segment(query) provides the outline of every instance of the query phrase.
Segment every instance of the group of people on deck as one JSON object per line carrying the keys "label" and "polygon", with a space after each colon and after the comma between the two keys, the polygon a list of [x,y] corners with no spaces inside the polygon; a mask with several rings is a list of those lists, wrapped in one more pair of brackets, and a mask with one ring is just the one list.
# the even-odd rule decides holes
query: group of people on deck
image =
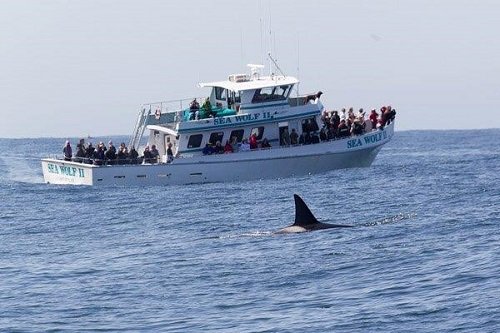
{"label": "group of people on deck", "polygon": [[[196,98],[190,103],[189,111],[190,113],[189,120],[198,120],[201,118],[200,115],[200,110],[204,110],[204,118],[215,117],[216,113],[212,110],[212,106],[210,102],[210,99],[207,97],[201,107]],[[221,105],[217,105],[217,107],[221,107]]]}
{"label": "group of people on deck", "polygon": [[240,145],[237,140],[237,137],[233,136],[230,140],[226,140],[225,146],[222,146],[221,142],[217,141],[213,144],[209,142],[205,146],[202,150],[202,155],[222,154],[226,154],[238,152],[251,151],[251,150],[271,148],[271,146],[267,138],[265,138],[259,143],[257,139],[257,134],[253,133],[248,140],[246,138],[242,138]]}
{"label": "group of people on deck", "polygon": [[[144,150],[143,156],[139,157],[138,153],[134,147],[129,150],[123,141],[117,149],[110,140],[107,148],[102,141],[95,148],[90,141],[87,146],[84,139],[81,139],[77,145],[77,150],[74,156],[70,141],[67,140],[63,148],[64,160],[97,165],[114,165],[135,164],[148,163],[153,164],[159,162],[159,152],[155,145],[146,146]],[[170,142],[167,149],[167,163],[172,162],[174,158]]]}
{"label": "group of people on deck", "polygon": [[354,108],[350,107],[347,112],[345,108],[341,109],[340,114],[337,110],[331,111],[323,110],[322,115],[323,127],[320,133],[320,139],[323,141],[338,138],[343,138],[355,135],[361,135],[373,130],[382,129],[393,121],[397,111],[390,106],[382,106],[380,109],[380,114],[373,108],[367,118],[364,109],[361,107],[357,113],[354,112]]}

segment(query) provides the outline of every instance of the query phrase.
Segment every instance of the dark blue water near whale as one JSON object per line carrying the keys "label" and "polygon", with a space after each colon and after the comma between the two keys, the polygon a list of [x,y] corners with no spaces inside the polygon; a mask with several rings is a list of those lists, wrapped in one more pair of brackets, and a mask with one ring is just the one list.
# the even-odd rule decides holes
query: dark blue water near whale
{"label": "dark blue water near whale", "polygon": [[[100,188],[43,185],[39,158],[60,152],[65,139],[0,139],[0,332],[57,331],[284,332],[499,332],[500,325],[500,130],[476,131],[419,131],[397,132],[392,142],[385,146],[371,168],[343,170],[305,177],[251,182],[164,187]],[[293,193],[299,193],[321,222],[353,224],[355,228],[325,230],[303,234],[273,235],[273,231],[290,224],[294,218]]]}

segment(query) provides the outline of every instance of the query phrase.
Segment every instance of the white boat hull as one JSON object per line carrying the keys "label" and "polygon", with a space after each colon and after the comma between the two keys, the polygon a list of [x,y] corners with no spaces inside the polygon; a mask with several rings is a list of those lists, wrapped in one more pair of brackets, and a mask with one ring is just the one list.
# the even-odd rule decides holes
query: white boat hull
{"label": "white boat hull", "polygon": [[371,165],[382,146],[390,140],[394,133],[394,122],[383,130],[375,131],[360,136],[314,144],[237,153],[216,155],[187,157],[175,159],[173,163],[167,164],[157,164],[97,166],[55,159],[42,159],[42,165],[45,183],[58,184],[85,185],[173,185],[197,183],[239,181],[296,176],[326,172],[331,170],[355,167],[367,167]]}

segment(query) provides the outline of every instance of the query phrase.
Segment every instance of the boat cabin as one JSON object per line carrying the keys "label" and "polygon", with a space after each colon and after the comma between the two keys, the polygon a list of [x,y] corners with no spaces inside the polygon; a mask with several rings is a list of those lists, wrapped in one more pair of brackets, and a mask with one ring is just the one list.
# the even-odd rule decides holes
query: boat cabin
{"label": "boat cabin", "polygon": [[[304,132],[314,132],[319,131],[321,104],[307,103],[307,95],[291,97],[292,91],[299,81],[294,77],[274,75],[261,77],[254,68],[251,75],[245,74],[232,74],[224,81],[201,83],[200,87],[212,88],[208,97],[210,104],[208,111],[204,104],[206,98],[196,99],[199,108],[186,107],[191,100],[179,101],[181,106],[171,111],[166,102],[147,105],[149,109],[144,121],[149,132],[148,145],[155,144],[161,156],[165,155],[168,144],[172,144],[173,153],[177,155],[200,153],[206,144],[215,145],[218,140],[224,147],[227,140],[231,141],[234,137],[238,143],[254,134],[259,142],[265,138],[274,146],[282,145],[283,132],[291,133],[292,129],[299,135]],[[158,117],[158,111],[151,113],[155,108],[160,111]]]}

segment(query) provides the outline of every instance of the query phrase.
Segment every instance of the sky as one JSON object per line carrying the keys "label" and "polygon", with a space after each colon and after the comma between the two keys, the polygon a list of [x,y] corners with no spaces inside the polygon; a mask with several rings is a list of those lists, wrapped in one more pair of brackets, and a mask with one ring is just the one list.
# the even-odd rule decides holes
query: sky
{"label": "sky", "polygon": [[118,135],[131,135],[141,103],[174,100],[207,95],[208,91],[198,87],[198,83],[223,80],[231,73],[248,73],[247,63],[267,63],[266,55],[269,50],[285,74],[298,77],[300,93],[324,92],[323,103],[330,110],[348,107],[371,109],[390,104],[399,112],[395,130],[500,128],[500,1],[426,0],[391,1],[387,0],[311,1],[231,0],[200,1],[58,0],[0,0],[0,138],[34,137],[68,137]]}

